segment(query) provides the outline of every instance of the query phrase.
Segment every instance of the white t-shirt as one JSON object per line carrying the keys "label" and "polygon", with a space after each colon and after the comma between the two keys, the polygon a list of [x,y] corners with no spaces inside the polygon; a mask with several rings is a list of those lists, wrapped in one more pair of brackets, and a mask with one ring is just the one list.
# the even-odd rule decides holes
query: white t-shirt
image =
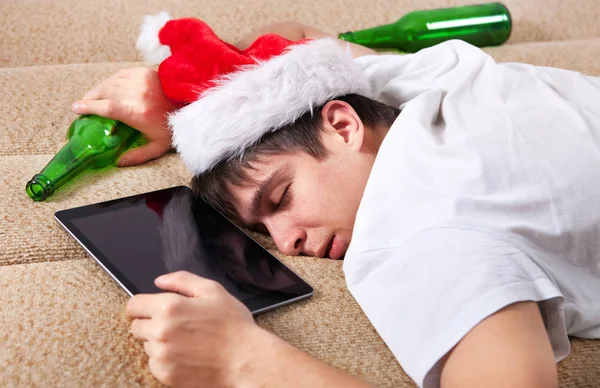
{"label": "white t-shirt", "polygon": [[557,361],[565,358],[570,349],[567,334],[585,338],[600,338],[600,79],[569,71],[518,64],[498,64],[480,49],[459,41],[451,41],[411,55],[368,56],[356,59],[370,78],[380,101],[403,109],[380,148],[357,215],[353,237],[344,265],[348,288],[407,373],[420,386],[439,387],[439,360],[482,320],[506,306],[519,301],[538,301]]}

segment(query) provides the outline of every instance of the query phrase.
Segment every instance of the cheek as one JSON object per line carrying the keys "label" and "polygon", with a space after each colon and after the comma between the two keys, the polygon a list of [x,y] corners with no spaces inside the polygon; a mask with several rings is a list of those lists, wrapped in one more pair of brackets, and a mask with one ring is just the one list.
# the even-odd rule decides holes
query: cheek
{"label": "cheek", "polygon": [[297,177],[294,183],[292,205],[289,212],[286,212],[286,216],[290,217],[290,221],[294,221],[306,226],[318,226],[332,219],[332,216],[339,212],[339,199],[335,198],[336,192],[335,186],[336,184],[330,176],[318,174],[308,174],[301,177]]}
{"label": "cheek", "polygon": [[353,224],[370,169],[365,161],[353,155],[336,155],[320,163],[302,167],[302,171],[296,174],[293,213],[294,218],[307,224],[326,224],[336,227],[346,227]]}
{"label": "cheek", "polygon": [[368,177],[369,171],[366,167],[358,163],[354,165],[348,165],[336,174],[334,179],[330,181],[328,191],[331,195],[330,202],[335,203],[338,209],[346,213],[352,213],[347,216],[353,218],[358,209]]}
{"label": "cheek", "polygon": [[362,190],[359,188],[363,187],[362,178],[349,171],[337,171],[337,174],[330,174],[319,178],[317,198],[319,208],[322,209],[321,217],[325,219],[342,221],[346,223],[354,218],[362,196]]}

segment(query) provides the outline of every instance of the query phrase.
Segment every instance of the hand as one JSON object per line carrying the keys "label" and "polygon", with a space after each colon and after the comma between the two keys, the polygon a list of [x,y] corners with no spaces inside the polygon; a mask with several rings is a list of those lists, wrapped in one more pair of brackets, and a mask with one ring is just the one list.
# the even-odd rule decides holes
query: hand
{"label": "hand", "polygon": [[259,335],[262,330],[256,325],[250,312],[245,306],[226,291],[220,284],[183,271],[158,277],[155,282],[158,287],[171,293],[151,294],[140,294],[133,297],[127,305],[127,314],[131,317],[135,318],[131,326],[131,333],[137,338],[144,340],[144,348],[149,357],[149,367],[152,374],[161,382],[171,387],[203,386],[212,387],[227,386],[236,369],[236,365],[240,365],[249,352],[242,349],[251,336]]}
{"label": "hand", "polygon": [[117,164],[122,167],[138,165],[159,157],[171,148],[171,134],[167,124],[167,114],[178,107],[171,104],[164,94],[156,71],[148,68],[134,68],[121,70],[89,92],[79,101],[73,102],[72,111],[78,114],[93,114],[120,121],[140,131],[147,138],[147,144],[130,150],[123,154]]}

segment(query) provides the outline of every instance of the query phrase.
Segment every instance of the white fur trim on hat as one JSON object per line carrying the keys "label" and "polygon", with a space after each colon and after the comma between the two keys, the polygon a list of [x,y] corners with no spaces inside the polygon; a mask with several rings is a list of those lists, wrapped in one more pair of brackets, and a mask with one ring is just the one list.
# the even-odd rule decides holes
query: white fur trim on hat
{"label": "white fur trim on hat", "polygon": [[136,47],[141,53],[147,63],[154,65],[160,64],[164,59],[168,58],[171,54],[169,46],[163,45],[160,42],[158,35],[160,31],[166,23],[172,19],[168,13],[164,11],[156,15],[148,15],[144,17],[144,21],[142,25],[140,34],[136,43]]}
{"label": "white fur trim on hat", "polygon": [[268,61],[245,67],[218,80],[216,86],[203,92],[196,101],[169,116],[169,124],[173,133],[173,144],[190,170],[195,174],[200,174],[212,168],[221,161],[242,157],[247,149],[259,141],[262,136],[296,120],[304,114],[336,97],[352,93],[371,97],[370,85],[365,75],[352,58],[349,46],[344,49],[334,39],[326,38],[292,46],[287,52]]}

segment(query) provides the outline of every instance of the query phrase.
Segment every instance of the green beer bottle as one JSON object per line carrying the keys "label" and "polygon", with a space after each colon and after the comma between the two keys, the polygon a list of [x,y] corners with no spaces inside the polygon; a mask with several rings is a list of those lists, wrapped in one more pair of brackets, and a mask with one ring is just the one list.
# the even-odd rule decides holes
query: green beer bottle
{"label": "green beer bottle", "polygon": [[120,122],[95,115],[82,115],[73,121],[68,131],[68,141],[40,173],[35,175],[26,185],[26,194],[35,201],[43,201],[62,185],[84,170],[102,168],[115,163],[121,154],[131,146],[141,135],[138,131]]}
{"label": "green beer bottle", "polygon": [[444,41],[452,39],[461,39],[478,47],[499,45],[507,41],[511,32],[511,17],[507,8],[501,3],[486,4],[410,12],[394,23],[358,31],[342,33],[339,38],[346,41],[373,48],[386,49],[395,49],[406,52],[416,52],[424,48],[433,46]]}

